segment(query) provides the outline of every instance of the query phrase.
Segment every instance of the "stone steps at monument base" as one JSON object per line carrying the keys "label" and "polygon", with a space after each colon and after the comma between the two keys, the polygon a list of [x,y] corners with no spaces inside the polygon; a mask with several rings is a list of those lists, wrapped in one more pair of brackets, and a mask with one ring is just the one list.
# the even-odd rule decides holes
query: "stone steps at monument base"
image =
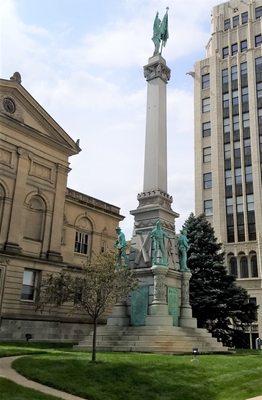
{"label": "stone steps at monument base", "polygon": [[[192,348],[198,348],[200,352],[204,353],[215,352],[226,352],[228,349],[208,332],[204,329],[185,328],[175,327],[159,327],[153,330],[151,326],[135,327],[112,327],[104,326],[98,328],[97,335],[97,349],[103,351],[125,351],[159,353],[169,354],[192,353]],[[92,331],[86,340],[80,342],[75,348],[78,350],[92,350]]]}
{"label": "stone steps at monument base", "polygon": [[98,334],[107,336],[114,335],[118,335],[122,337],[124,335],[133,335],[137,336],[146,335],[144,336],[160,335],[185,336],[191,336],[212,337],[211,333],[204,329],[185,328],[177,327],[172,326],[163,328],[163,327],[152,326],[132,327],[110,327],[105,326],[101,327],[98,327]]}

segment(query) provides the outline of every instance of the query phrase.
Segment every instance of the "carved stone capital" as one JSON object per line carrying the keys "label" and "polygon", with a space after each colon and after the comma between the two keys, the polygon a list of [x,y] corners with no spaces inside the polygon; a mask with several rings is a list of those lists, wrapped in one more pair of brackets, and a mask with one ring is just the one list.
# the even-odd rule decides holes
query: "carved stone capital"
{"label": "carved stone capital", "polygon": [[29,152],[26,150],[20,147],[18,148],[17,149],[17,153],[19,158],[28,159],[29,155]]}
{"label": "carved stone capital", "polygon": [[163,63],[159,61],[155,61],[157,62],[154,62],[145,66],[144,67],[144,76],[148,82],[149,81],[158,78],[162,79],[166,84],[169,81],[171,73],[171,70]]}

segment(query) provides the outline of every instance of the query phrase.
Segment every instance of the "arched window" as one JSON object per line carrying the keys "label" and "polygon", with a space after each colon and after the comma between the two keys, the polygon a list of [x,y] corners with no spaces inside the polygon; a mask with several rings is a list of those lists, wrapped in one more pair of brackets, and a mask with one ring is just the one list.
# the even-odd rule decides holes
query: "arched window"
{"label": "arched window", "polygon": [[230,274],[234,276],[234,277],[238,277],[237,265],[237,261],[236,257],[231,257],[229,263],[229,268],[230,266],[229,270]]}
{"label": "arched window", "polygon": [[257,256],[255,252],[253,252],[250,254],[251,268],[251,277],[258,277],[258,271],[257,260]]}
{"label": "arched window", "polygon": [[84,217],[79,218],[76,223],[75,243],[74,248],[74,252],[77,253],[85,255],[90,256],[91,252],[91,242],[92,224],[91,222],[88,218]]}
{"label": "arched window", "polygon": [[26,238],[37,241],[42,241],[43,237],[44,224],[45,218],[45,213],[46,209],[45,204],[43,200],[40,196],[34,195],[30,200],[27,206],[26,213],[25,221],[24,236]]}
{"label": "arched window", "polygon": [[248,268],[248,260],[246,256],[242,256],[240,260],[240,278],[247,278],[249,277]]}

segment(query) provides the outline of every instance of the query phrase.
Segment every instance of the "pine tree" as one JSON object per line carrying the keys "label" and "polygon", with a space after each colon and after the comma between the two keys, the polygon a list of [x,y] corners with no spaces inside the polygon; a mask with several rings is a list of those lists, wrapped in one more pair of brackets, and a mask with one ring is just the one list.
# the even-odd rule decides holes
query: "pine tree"
{"label": "pine tree", "polygon": [[197,217],[191,214],[183,226],[187,229],[187,235],[189,240],[190,246],[188,254],[188,266],[191,270],[192,276],[190,283],[190,299],[194,317],[197,318],[199,327],[208,329],[211,333],[226,345],[230,346],[234,345],[234,339],[238,333],[243,333],[244,329],[256,320],[257,307],[253,304],[249,303],[249,296],[246,290],[237,285],[234,277],[228,274],[224,262],[224,255],[221,244],[217,242],[213,228],[204,215],[201,215]]}

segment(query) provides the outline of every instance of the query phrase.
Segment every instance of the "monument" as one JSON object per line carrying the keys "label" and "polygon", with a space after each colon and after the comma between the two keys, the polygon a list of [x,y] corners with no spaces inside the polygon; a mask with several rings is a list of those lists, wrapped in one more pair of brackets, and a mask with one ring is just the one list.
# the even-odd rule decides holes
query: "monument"
{"label": "monument", "polygon": [[[155,19],[153,29],[154,54],[144,67],[144,74],[147,84],[146,132],[143,192],[138,195],[138,208],[130,212],[134,217],[134,228],[128,263],[128,267],[134,270],[139,280],[139,288],[131,294],[127,300],[116,305],[105,327],[100,327],[98,331],[98,348],[105,350],[118,351],[135,351],[169,353],[191,352],[193,347],[197,347],[201,351],[225,351],[222,345],[204,329],[197,329],[197,321],[192,316],[192,311],[189,300],[189,283],[191,274],[187,266],[187,259],[188,241],[184,230],[178,238],[175,229],[175,219],[179,216],[172,208],[173,198],[168,194],[167,179],[167,129],[166,92],[167,84],[170,78],[170,70],[162,56],[162,51],[166,44],[168,37],[168,7],[162,22],[157,12]],[[118,237],[116,245],[119,249],[119,262],[126,261],[125,245],[121,246],[121,239],[125,244],[125,239]],[[90,348],[91,337],[79,344],[79,348]]]}

